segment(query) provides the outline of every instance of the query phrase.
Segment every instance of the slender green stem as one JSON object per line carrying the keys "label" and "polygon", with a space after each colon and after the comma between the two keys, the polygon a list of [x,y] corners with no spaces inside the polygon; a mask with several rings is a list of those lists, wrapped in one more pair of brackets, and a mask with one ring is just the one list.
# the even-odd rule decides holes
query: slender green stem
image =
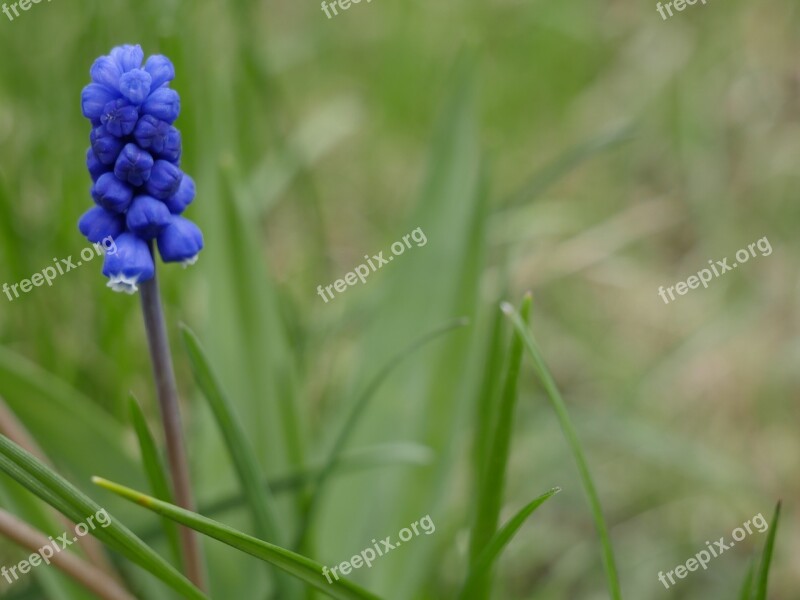
{"label": "slender green stem", "polygon": [[514,325],[533,359],[534,366],[558,419],[565,437],[574,457],[596,526],[603,550],[602,555],[610,595],[613,600],[621,600],[622,596],[612,545],[598,494],[589,469],[587,460],[565,403],[534,339],[520,316],[510,304],[503,302],[501,307]]}
{"label": "slender green stem", "polygon": [[[169,466],[177,504],[187,510],[194,511],[194,503],[183,436],[176,380],[173,367],[157,279],[155,275],[152,279],[141,284],[140,289],[142,307],[165,437]],[[196,534],[191,528],[181,527],[180,534],[187,577],[200,589],[206,590],[205,573],[198,539]]]}

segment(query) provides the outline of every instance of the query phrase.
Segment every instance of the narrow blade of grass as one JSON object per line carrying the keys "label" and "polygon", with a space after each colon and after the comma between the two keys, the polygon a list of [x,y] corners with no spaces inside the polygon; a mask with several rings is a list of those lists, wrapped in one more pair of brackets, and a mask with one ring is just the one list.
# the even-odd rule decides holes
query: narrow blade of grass
{"label": "narrow blade of grass", "polygon": [[778,526],[782,502],[778,500],[770,527],[770,529],[759,564],[755,582],[755,600],[767,600],[768,579]]}
{"label": "narrow blade of grass", "polygon": [[602,547],[602,556],[610,595],[613,600],[621,600],[622,596],[612,545],[598,494],[588,466],[585,454],[565,403],[536,343],[523,320],[510,304],[504,302],[501,307],[511,321],[521,337],[533,360],[534,366],[557,417],[578,469],[583,487],[588,499]]}
{"label": "narrow blade of grass", "polygon": [[[239,480],[243,494],[251,511],[256,532],[259,537],[282,542],[282,537],[275,512],[274,501],[267,486],[262,485],[259,463],[248,442],[244,429],[235,412],[232,404],[223,390],[219,381],[212,369],[198,338],[189,327],[182,323],[180,328],[195,379],[208,402],[226,445]],[[275,582],[279,596],[287,597],[290,582],[278,573]]]}
{"label": "narrow blade of grass", "polygon": [[479,555],[466,580],[459,598],[466,600],[474,598],[473,592],[475,583],[486,576],[505,547],[513,538],[519,529],[531,514],[546,501],[562,490],[556,487],[533,500],[515,515],[495,534]]}
{"label": "narrow blade of grass", "polygon": [[475,489],[482,489],[483,478],[486,468],[486,458],[489,454],[492,433],[495,423],[496,412],[493,403],[500,378],[500,372],[504,353],[502,348],[503,340],[503,316],[501,311],[495,311],[495,315],[492,321],[488,348],[486,349],[484,370],[481,384],[478,394],[475,423],[475,437],[473,447],[473,476]]}
{"label": "narrow blade of grass", "polygon": [[[140,406],[132,392],[129,398],[129,413],[139,444],[143,465],[151,490],[155,497],[170,503],[175,503],[166,472],[158,451],[153,437]],[[162,525],[176,565],[184,564],[177,526],[171,521],[167,519],[162,519]]]}
{"label": "narrow blade of grass", "polygon": [[[61,512],[75,523],[85,522],[87,518],[101,511],[102,507],[88,497],[29,453],[0,434],[0,469],[43,500]],[[185,597],[194,600],[208,600],[206,596],[172,566],[117,520],[112,518],[106,527],[93,528],[91,534],[133,562],[150,572]]]}
{"label": "narrow blade of grass", "polygon": [[200,343],[194,332],[185,325],[181,323],[181,332],[196,381],[208,402],[227,447],[239,478],[240,484],[253,516],[256,530],[259,536],[280,541],[278,522],[274,512],[274,504],[268,489],[262,485],[259,465],[251,447],[247,443],[244,430],[229,400],[212,370]]}
{"label": "narrow blade of grass", "polygon": [[394,369],[421,347],[441,336],[468,324],[468,319],[461,318],[439,327],[425,334],[410,344],[386,363],[370,382],[353,406],[343,426],[335,440],[327,459],[314,481],[309,502],[296,540],[295,547],[300,549],[304,546],[308,529],[312,520],[325,484],[335,469],[348,440],[354,431],[359,419],[363,415],[370,400],[381,385]]}
{"label": "narrow blade of grass", "polygon": [[753,592],[754,563],[750,561],[739,595],[739,600],[752,600]]}
{"label": "narrow blade of grass", "polygon": [[120,496],[203,534],[218,540],[275,566],[310,585],[329,596],[341,600],[379,600],[379,597],[344,579],[330,576],[331,582],[326,579],[322,565],[306,557],[256,538],[198,514],[164,502],[110,481],[94,476],[94,483]]}
{"label": "narrow blade of grass", "polygon": [[[495,425],[491,433],[480,486],[477,491],[477,508],[470,543],[470,566],[475,575],[471,584],[471,597],[480,599],[488,598],[491,586],[491,570],[480,571],[474,569],[479,556],[496,533],[505,492],[506,472],[510,451],[514,415],[517,399],[517,387],[524,349],[520,334],[516,334],[512,338],[508,356],[507,369],[497,408],[491,408],[496,414],[494,419]],[[527,295],[522,306],[522,317],[526,322],[530,311],[531,299]]]}

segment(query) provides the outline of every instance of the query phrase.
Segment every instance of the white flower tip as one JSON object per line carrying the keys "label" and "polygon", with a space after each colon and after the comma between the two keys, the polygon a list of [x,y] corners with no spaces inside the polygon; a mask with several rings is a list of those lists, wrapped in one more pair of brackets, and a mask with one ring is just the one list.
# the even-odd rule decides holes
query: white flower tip
{"label": "white flower tip", "polygon": [[181,261],[181,265],[182,265],[184,269],[196,263],[199,257],[199,253],[183,261]]}
{"label": "white flower tip", "polygon": [[132,295],[138,291],[137,282],[138,284],[138,276],[128,277],[123,274],[118,274],[110,276],[107,286],[116,292],[123,292]]}

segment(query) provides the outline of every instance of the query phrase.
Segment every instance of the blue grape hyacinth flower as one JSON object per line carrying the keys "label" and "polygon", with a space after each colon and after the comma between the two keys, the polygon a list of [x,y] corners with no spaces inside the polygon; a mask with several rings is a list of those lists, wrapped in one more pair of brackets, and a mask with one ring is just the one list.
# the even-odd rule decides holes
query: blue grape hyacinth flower
{"label": "blue grape hyacinth flower", "polygon": [[180,112],[180,96],[168,86],[175,77],[174,65],[166,56],[152,55],[144,62],[144,54],[140,45],[122,45],[96,60],[90,70],[91,83],[81,92],[81,112],[91,123],[90,145],[86,157],[86,165],[92,180],[91,195],[95,203],[79,220],[79,231],[93,242],[111,235],[119,251],[105,256],[103,274],[109,278],[108,287],[131,294],[137,291],[139,283],[152,279],[155,274],[154,245],[164,262],[179,262],[186,266],[194,263],[203,247],[203,234],[196,225],[181,215],[195,197],[195,182],[180,169],[182,142],[180,132],[173,125]]}

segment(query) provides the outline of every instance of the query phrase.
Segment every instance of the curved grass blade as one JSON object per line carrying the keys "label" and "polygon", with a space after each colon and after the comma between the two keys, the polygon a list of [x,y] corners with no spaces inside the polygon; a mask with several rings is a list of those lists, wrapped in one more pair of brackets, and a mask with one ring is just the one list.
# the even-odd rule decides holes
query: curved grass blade
{"label": "curved grass blade", "polygon": [[[170,503],[175,503],[166,472],[158,451],[153,437],[140,406],[132,392],[129,398],[129,413],[139,444],[143,464],[151,490],[155,497]],[[167,519],[162,519],[162,525],[176,565],[184,564],[178,530],[177,526],[171,521]]]}
{"label": "curved grass blade", "polygon": [[274,504],[268,489],[262,485],[258,461],[251,448],[247,444],[244,430],[210,365],[197,337],[186,325],[180,324],[181,331],[196,381],[208,401],[229,451],[232,461],[237,472],[244,495],[250,507],[258,536],[280,540],[278,521],[273,511]]}
{"label": "curved grass blade", "polygon": [[[267,487],[262,485],[259,464],[253,450],[248,444],[244,429],[235,413],[233,406],[223,390],[218,379],[212,370],[204,351],[197,337],[191,329],[181,322],[180,327],[183,340],[196,381],[208,402],[227,447],[244,495],[253,517],[256,532],[259,537],[276,541],[280,544],[282,537],[274,509],[274,502]],[[276,581],[277,590],[280,596],[286,596],[289,582],[278,574]]]}
{"label": "curved grass blade", "polygon": [[553,408],[576,463],[585,492],[587,496],[601,543],[603,560],[610,596],[615,600],[621,600],[622,596],[612,545],[603,513],[599,497],[581,444],[565,403],[534,339],[520,316],[510,304],[503,302],[500,307],[510,320],[521,337],[533,360],[534,366]]}
{"label": "curved grass blade", "polygon": [[485,364],[478,395],[475,422],[475,434],[473,452],[473,476],[476,489],[482,489],[483,477],[486,471],[486,458],[489,454],[492,432],[494,428],[496,413],[493,402],[495,397],[500,379],[500,373],[504,356],[503,346],[503,316],[501,311],[496,311],[492,320],[488,346],[485,357]]}
{"label": "curved grass blade", "polygon": [[768,577],[772,559],[782,503],[778,500],[770,527],[770,529],[761,558],[759,564],[755,582],[755,600],[767,600]]}
{"label": "curved grass blade", "polygon": [[486,576],[505,547],[511,540],[526,520],[537,508],[554,495],[560,492],[562,488],[556,487],[535,499],[524,507],[501,528],[492,538],[480,554],[471,570],[458,598],[466,600],[474,597],[474,584]]}
{"label": "curved grass blade", "polygon": [[754,563],[751,561],[748,567],[742,587],[739,594],[739,600],[752,600],[753,590]]}
{"label": "curved grass blade", "polygon": [[[472,582],[472,598],[488,598],[491,585],[490,570],[475,570],[476,561],[497,530],[505,489],[507,463],[509,459],[515,409],[517,400],[517,387],[524,349],[521,335],[517,334],[512,337],[506,374],[494,420],[494,427],[490,434],[488,450],[477,496],[477,511],[470,541],[470,566],[475,576]],[[526,295],[521,308],[522,319],[527,323],[531,304],[531,295]]]}
{"label": "curved grass blade", "polygon": [[[76,523],[82,523],[89,517],[101,511],[102,507],[23,449],[0,434],[0,469],[30,491],[55,508]],[[172,566],[123,525],[113,518],[107,527],[93,528],[92,534],[111,548],[150,572],[185,597],[194,600],[209,600],[206,596]]]}
{"label": "curved grass blade", "polygon": [[201,515],[161,501],[121,485],[95,476],[92,481],[99,486],[168,518],[271,564],[283,570],[329,596],[341,600],[381,600],[377,596],[342,578],[338,579],[331,577],[330,584],[323,573],[324,566],[314,561],[291,551],[258,539]]}
{"label": "curved grass blade", "polygon": [[425,334],[407,346],[386,363],[370,382],[352,407],[346,420],[334,442],[333,446],[323,467],[313,482],[313,487],[303,520],[298,533],[294,547],[300,548],[304,546],[308,529],[312,520],[325,484],[336,467],[348,440],[374,394],[394,369],[417,350],[428,343],[445,334],[464,326],[468,325],[469,321],[465,318],[459,318],[435,329]]}

